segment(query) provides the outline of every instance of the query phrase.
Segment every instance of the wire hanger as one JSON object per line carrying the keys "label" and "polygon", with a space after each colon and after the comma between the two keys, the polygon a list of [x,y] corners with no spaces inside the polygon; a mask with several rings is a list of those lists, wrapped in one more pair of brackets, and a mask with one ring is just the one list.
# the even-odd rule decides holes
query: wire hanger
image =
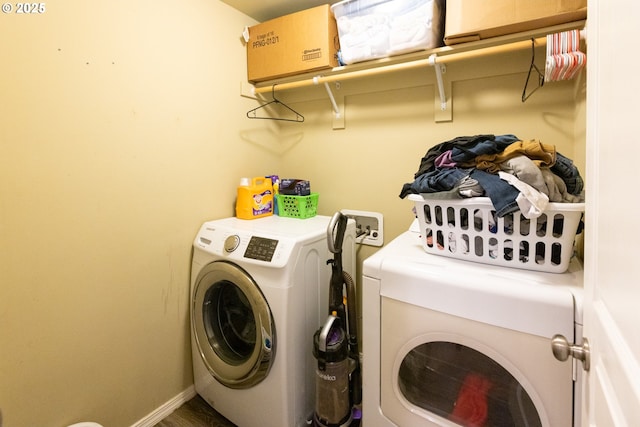
{"label": "wire hanger", "polygon": [[[295,122],[304,122],[304,117],[299,113],[279,100],[275,96],[275,89],[276,83],[272,87],[272,96],[273,100],[249,111],[246,114],[249,119],[262,119],[275,120]],[[279,105],[283,107],[290,112],[295,113],[295,118],[282,117],[262,116],[257,116],[257,111],[258,111],[272,104]]]}
{"label": "wire hanger", "polygon": [[[531,39],[532,45],[532,58],[524,88],[522,94],[522,99],[521,97],[523,103],[537,90],[543,86],[545,81],[545,77],[544,75],[535,64],[535,39],[533,38]],[[538,85],[528,94],[526,94],[527,89],[531,75],[534,69],[538,76]]]}

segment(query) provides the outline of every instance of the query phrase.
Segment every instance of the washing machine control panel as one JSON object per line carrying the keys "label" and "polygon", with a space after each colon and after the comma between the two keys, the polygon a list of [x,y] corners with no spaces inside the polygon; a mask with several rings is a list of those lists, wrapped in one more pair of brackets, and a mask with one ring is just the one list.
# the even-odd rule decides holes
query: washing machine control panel
{"label": "washing machine control panel", "polygon": [[278,240],[255,236],[252,236],[250,239],[247,247],[244,254],[244,257],[263,261],[270,262],[272,259],[278,244]]}
{"label": "washing machine control panel", "polygon": [[[258,233],[253,230],[244,230],[239,227],[232,228],[220,226],[215,224],[205,223],[196,238],[195,245],[199,249],[232,261],[243,262],[259,265],[267,265],[274,268],[281,268],[286,266],[296,246],[295,239],[269,234]],[[246,227],[251,225],[241,224]]]}

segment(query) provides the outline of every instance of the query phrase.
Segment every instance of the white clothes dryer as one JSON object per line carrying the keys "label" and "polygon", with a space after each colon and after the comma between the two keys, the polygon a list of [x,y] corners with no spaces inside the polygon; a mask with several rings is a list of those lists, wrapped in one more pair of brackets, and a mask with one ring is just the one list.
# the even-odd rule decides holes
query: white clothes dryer
{"label": "white clothes dryer", "polygon": [[363,425],[367,427],[486,426],[527,426],[534,427],[579,426],[581,366],[574,359],[560,363],[552,354],[551,337],[562,333],[572,344],[582,341],[582,268],[575,260],[564,274],[536,272],[479,264],[428,254],[422,248],[418,233],[408,230],[363,262]]}
{"label": "white clothes dryer", "polygon": [[[216,410],[236,425],[244,427],[305,427],[313,412],[315,396],[314,359],[312,353],[313,334],[324,322],[328,313],[328,290],[331,268],[326,262],[334,257],[328,250],[327,230],[331,217],[320,216],[304,219],[271,216],[253,220],[229,218],[203,223],[194,241],[191,277],[191,306],[192,352],[195,390]],[[344,270],[353,275],[355,271],[355,224],[350,220],[345,235],[343,249]]]}

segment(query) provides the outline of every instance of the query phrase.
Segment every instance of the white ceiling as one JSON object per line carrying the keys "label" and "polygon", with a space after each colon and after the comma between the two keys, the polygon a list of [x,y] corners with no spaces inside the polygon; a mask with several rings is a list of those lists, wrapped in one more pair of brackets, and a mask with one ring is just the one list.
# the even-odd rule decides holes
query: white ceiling
{"label": "white ceiling", "polygon": [[222,0],[223,2],[255,19],[260,22],[263,22],[278,17],[324,4],[330,4],[337,3],[339,0]]}

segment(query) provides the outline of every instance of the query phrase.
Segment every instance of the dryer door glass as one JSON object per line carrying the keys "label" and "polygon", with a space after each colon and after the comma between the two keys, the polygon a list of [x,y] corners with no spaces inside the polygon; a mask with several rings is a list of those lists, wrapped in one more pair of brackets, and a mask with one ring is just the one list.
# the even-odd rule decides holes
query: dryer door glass
{"label": "dryer door glass", "polygon": [[422,344],[412,349],[404,358],[399,368],[398,385],[401,392],[410,403],[463,426],[487,426],[514,427],[518,426],[541,427],[540,418],[531,399],[520,383],[502,366],[487,356],[469,347],[451,342],[435,341]]}

